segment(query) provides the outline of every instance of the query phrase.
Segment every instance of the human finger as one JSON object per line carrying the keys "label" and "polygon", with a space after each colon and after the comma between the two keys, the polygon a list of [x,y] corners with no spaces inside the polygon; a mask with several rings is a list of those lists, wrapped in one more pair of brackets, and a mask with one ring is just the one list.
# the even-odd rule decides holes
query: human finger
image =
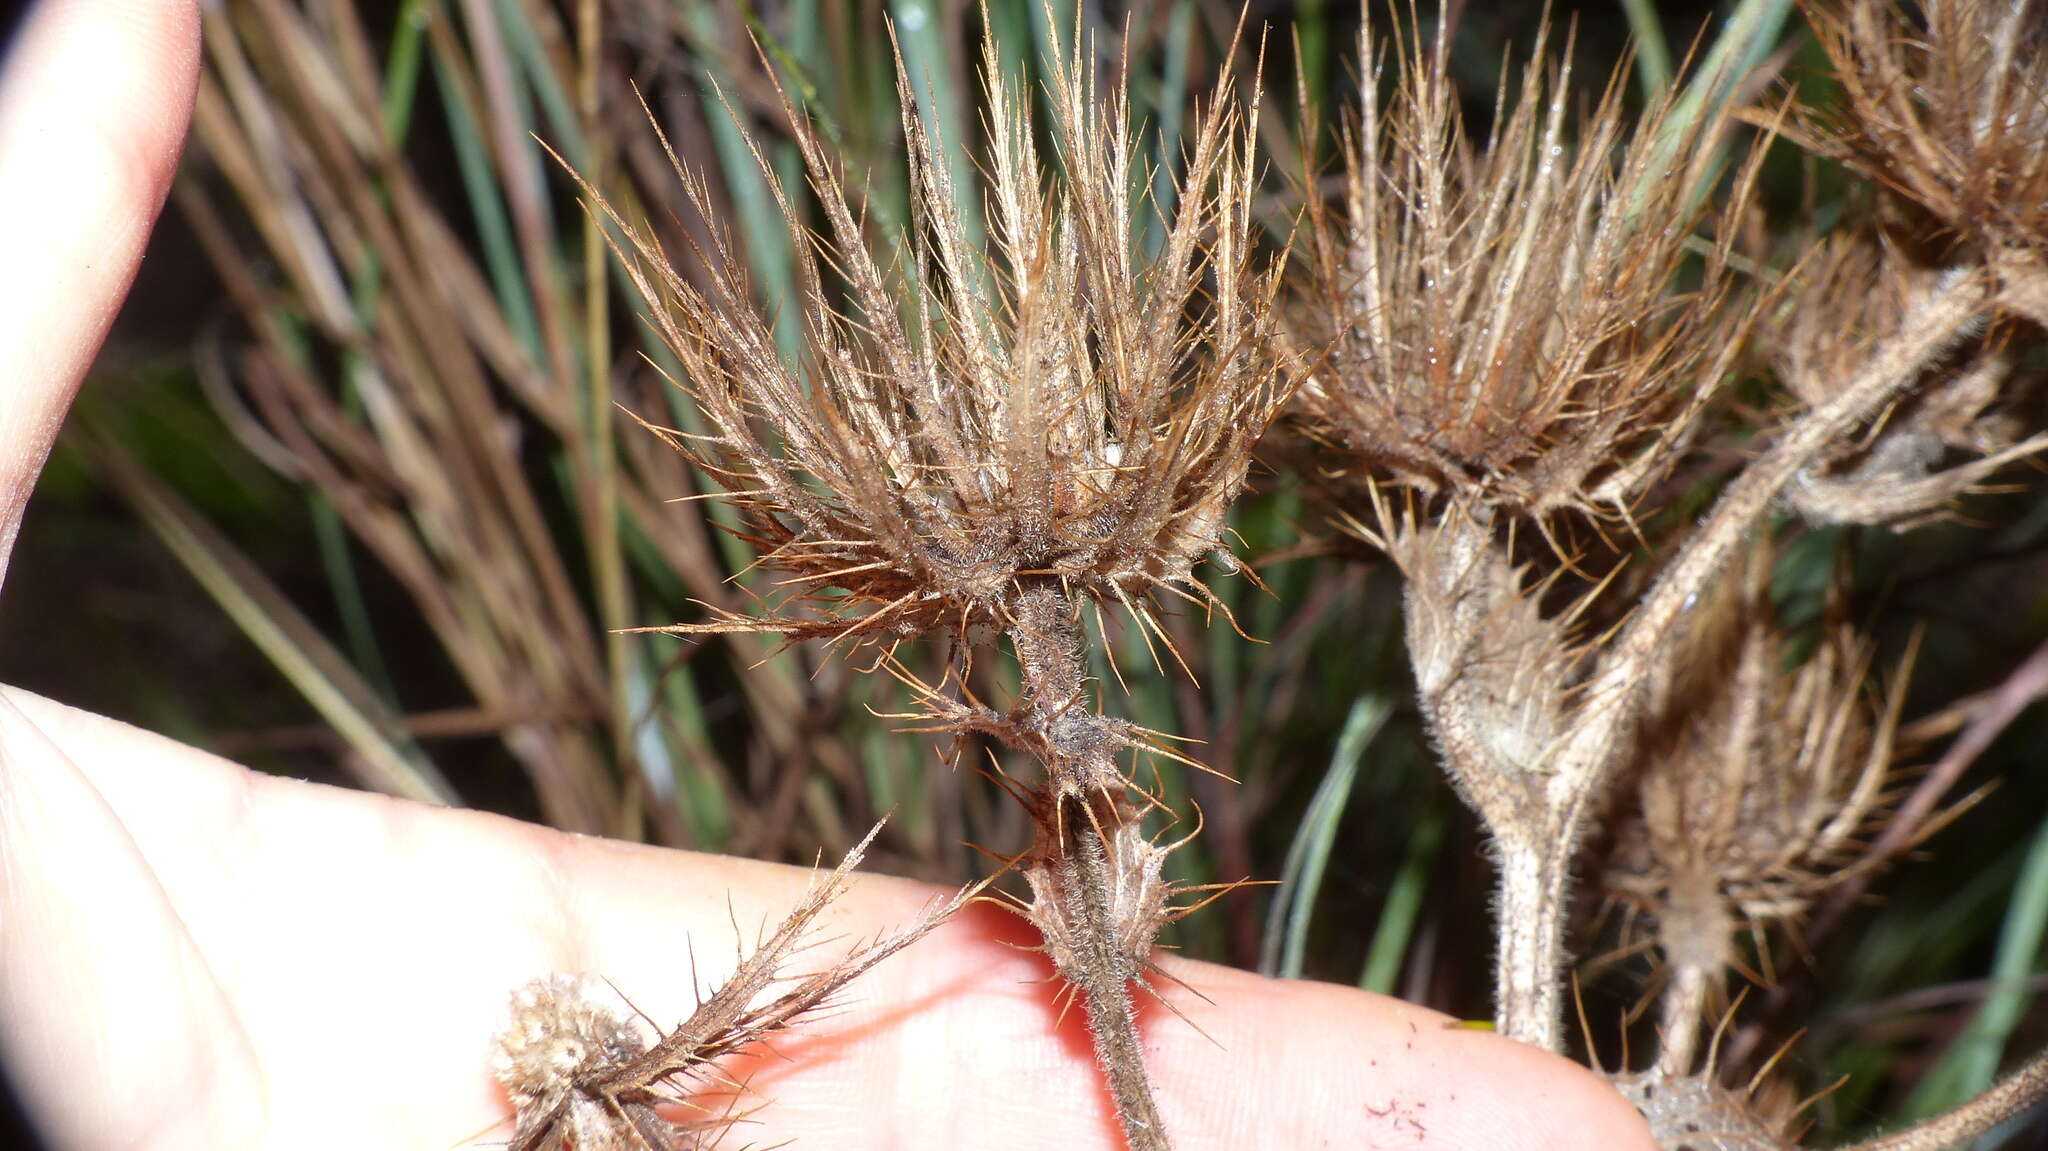
{"label": "human finger", "polygon": [[[506,1106],[485,1075],[488,1041],[513,987],[556,969],[607,976],[650,1018],[672,1024],[732,965],[757,928],[787,913],[810,879],[797,869],[572,836],[503,819],[258,776],[144,732],[17,694],[26,712],[95,779],[207,955],[233,959],[225,984],[266,1072],[272,1123],[307,1115],[358,1140],[427,1139],[458,1142],[502,1117]],[[1182,1148],[1376,1143],[1425,1148],[1649,1147],[1634,1111],[1581,1068],[1495,1036],[1451,1027],[1442,1015],[1345,988],[1270,980],[1207,965],[1169,961],[1168,971],[1213,1001],[1159,984],[1196,1027],[1154,1008],[1144,1024],[1162,1108]],[[839,1148],[944,1146],[1110,1148],[1120,1145],[1076,1015],[1062,1021],[1049,973],[1012,916],[979,907],[862,978],[834,1011],[775,1044],[776,1057],[740,1067],[766,1102],[749,1137]],[[928,886],[869,876],[826,919],[826,932],[845,939],[909,923],[936,894]],[[355,1082],[376,1101],[338,1112],[322,1104],[337,1081]]]}
{"label": "human finger", "polygon": [[30,10],[0,70],[0,325],[0,579],[19,528],[23,508],[67,409],[129,286],[167,191],[190,115],[199,59],[197,0],[42,0]]}

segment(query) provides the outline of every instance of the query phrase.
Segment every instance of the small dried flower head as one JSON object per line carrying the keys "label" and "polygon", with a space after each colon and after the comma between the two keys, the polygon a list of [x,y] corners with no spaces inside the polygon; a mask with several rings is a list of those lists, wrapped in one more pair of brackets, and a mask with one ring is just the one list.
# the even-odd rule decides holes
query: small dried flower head
{"label": "small dried flower head", "polygon": [[[1168,850],[1145,835],[1135,814],[1121,811],[1094,848],[1094,841],[1078,841],[1059,825],[1063,818],[1088,818],[1083,804],[1049,804],[1054,813],[1045,817],[1038,848],[1020,867],[1033,893],[1022,913],[1041,931],[1044,949],[1057,971],[1075,985],[1106,973],[1121,981],[1139,980],[1150,967],[1152,947],[1160,930],[1180,914],[1169,902],[1176,889],[1161,873]],[[1083,886],[1098,887],[1106,895],[1108,932],[1096,933],[1073,921],[1075,907],[1085,902],[1075,896]],[[1091,885],[1077,870],[1092,867],[1101,875],[1101,883]]]}
{"label": "small dried flower head", "polygon": [[1739,589],[1698,604],[1688,658],[1666,686],[1642,749],[1636,811],[1621,831],[1608,886],[1627,904],[1649,915],[1664,959],[1675,967],[1710,973],[1713,980],[1738,963],[1733,936],[1799,919],[1815,897],[1862,866],[1861,845],[1885,813],[1900,692],[1879,708],[1867,698],[1870,649],[1845,628],[1831,636],[1800,666],[1786,670],[1782,642],[1764,604],[1768,552],[1759,548],[1748,575],[1723,580]]}
{"label": "small dried flower head", "polygon": [[584,1151],[638,1150],[646,1145],[623,1124],[620,1109],[585,1090],[587,1081],[619,1067],[646,1049],[646,1043],[631,1019],[618,1008],[618,995],[593,976],[558,973],[531,982],[513,994],[507,1025],[495,1037],[494,1073],[517,1111],[514,1147],[564,1146]]}
{"label": "small dried flower head", "polygon": [[[805,975],[786,971],[793,958],[813,943],[820,916],[849,888],[852,875],[881,826],[877,823],[832,871],[818,873],[795,906],[717,985],[701,992],[695,1011],[650,1044],[621,1009],[622,998],[599,979],[556,973],[515,991],[509,1022],[495,1039],[494,1071],[516,1109],[516,1129],[510,1151],[673,1151],[711,1146],[740,1118],[732,1109],[709,1108],[691,1098],[693,1093],[738,1094],[745,1086],[724,1068],[728,1058],[775,1035],[828,1004],[862,974],[934,929],[978,893],[981,884],[961,890],[897,931],[864,941],[843,957]],[[685,1114],[678,1121],[665,1118],[657,1108],[665,1106]]]}
{"label": "small dried flower head", "polygon": [[[1713,385],[1726,370],[1751,312],[1738,301],[1725,246],[1712,246],[1690,291],[1675,285],[1699,214],[1693,202],[1710,173],[1685,158],[1711,156],[1726,121],[1709,116],[1681,126],[1662,102],[1631,128],[1625,121],[1618,73],[1588,118],[1568,116],[1570,66],[1547,61],[1540,42],[1511,99],[1504,76],[1494,129],[1484,142],[1466,136],[1441,32],[1425,58],[1419,34],[1397,48],[1398,74],[1390,106],[1382,108],[1369,77],[1359,119],[1349,130],[1341,213],[1310,201],[1314,289],[1301,333],[1328,356],[1300,390],[1312,435],[1424,492],[1452,491],[1525,513],[1625,505],[1667,466],[1684,444]],[[1754,164],[1736,183],[1730,217],[1745,200]],[[1361,58],[1377,58],[1367,35]]]}
{"label": "small dried flower head", "polygon": [[1657,1146],[1663,1151],[1796,1151],[1797,1144],[1786,1134],[1793,1117],[1767,1115],[1756,1103],[1754,1090],[1738,1090],[1721,1085],[1711,1069],[1702,1073],[1672,1074],[1654,1068],[1646,1072],[1608,1075],[1609,1082],[1640,1111],[1646,1120]]}
{"label": "small dried flower head", "polygon": [[[1056,579],[1077,594],[1133,609],[1159,592],[1206,593],[1191,571],[1204,555],[1228,556],[1223,514],[1246,480],[1251,450],[1285,396],[1266,348],[1277,271],[1261,272],[1251,249],[1252,117],[1220,95],[1195,132],[1158,254],[1140,255],[1131,189],[1141,183],[1124,99],[1100,100],[1082,52],[1056,70],[1051,88],[1061,177],[1048,181],[1034,142],[1030,95],[1005,82],[991,43],[986,50],[989,250],[973,247],[948,172],[944,142],[926,130],[899,67],[914,211],[899,262],[875,254],[834,162],[794,108],[791,127],[829,226],[813,238],[788,199],[778,200],[798,248],[801,314],[780,319],[803,327],[803,364],[785,364],[726,239],[713,239],[707,288],[692,285],[616,213],[632,272],[709,431],[670,439],[726,488],[766,569],[781,574],[788,593],[759,616],[722,616],[688,631],[767,630],[860,643],[943,629],[980,634],[1004,629],[1019,579]],[[701,181],[677,168],[701,209],[707,198]]]}
{"label": "small dried flower head", "polygon": [[[1940,515],[1952,502],[2011,461],[2048,449],[2048,433],[2018,438],[2024,423],[2014,412],[2023,378],[1996,332],[1930,369],[1922,382],[1864,436],[1832,444],[1786,488],[1785,500],[1811,522],[1913,526]],[[1887,246],[1851,239],[1836,241],[1808,271],[1785,316],[1770,332],[1778,375],[1799,402],[1810,408],[1824,404],[1868,363],[1872,348],[1898,329],[1935,288],[1943,273],[1908,262]]]}
{"label": "small dried flower head", "polygon": [[1935,254],[1946,261],[1959,243],[1973,246],[1986,256],[2007,245],[2048,252],[2048,5],[2041,0],[1855,0],[1828,6],[1809,0],[1807,12],[1843,91],[1839,108],[1806,115],[1797,130],[1803,141],[1925,213],[1922,221],[1934,225]]}

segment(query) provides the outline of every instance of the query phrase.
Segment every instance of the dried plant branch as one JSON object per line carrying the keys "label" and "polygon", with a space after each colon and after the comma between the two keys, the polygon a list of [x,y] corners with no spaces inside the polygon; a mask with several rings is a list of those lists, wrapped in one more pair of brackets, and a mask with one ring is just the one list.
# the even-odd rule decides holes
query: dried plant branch
{"label": "dried plant branch", "polygon": [[1992,1130],[2048,1096],[2048,1051],[2035,1055],[1982,1094],[1951,1111],[1901,1131],[1858,1142],[1842,1151],[1941,1151],[1962,1146]]}
{"label": "dried plant branch", "polygon": [[1634,738],[1650,697],[1649,686],[1668,678],[1679,646],[1677,625],[1759,525],[1787,483],[1818,454],[1914,382],[1922,369],[1980,323],[1988,298],[1981,276],[1959,271],[1935,289],[1902,329],[1872,352],[1870,362],[1833,397],[1799,417],[1730,483],[1702,524],[1684,542],[1600,656],[1576,698],[1571,721],[1554,745],[1542,786],[1544,821],[1530,831],[1501,835],[1504,873],[1501,893],[1502,951],[1517,966],[1500,972],[1502,1029],[1555,1049],[1562,1043],[1561,983],[1565,881],[1593,799]]}
{"label": "dried plant branch", "polygon": [[[961,215],[946,142],[930,129],[898,62],[913,209],[906,253],[894,263],[874,254],[833,156],[786,96],[784,108],[827,227],[814,238],[782,191],[776,203],[797,246],[797,282],[802,362],[785,362],[769,320],[754,307],[732,243],[713,225],[697,278],[680,273],[652,237],[585,182],[591,210],[602,217],[708,430],[654,429],[720,485],[780,591],[753,614],[712,606],[709,620],[660,629],[690,635],[761,632],[869,651],[918,698],[915,730],[986,735],[1041,762],[1042,784],[1012,787],[1038,831],[1023,868],[1032,896],[1019,904],[1084,1007],[1127,1139],[1135,1149],[1168,1147],[1143,1064],[1130,985],[1145,987],[1153,939],[1178,913],[1160,869],[1167,850],[1144,836],[1140,820],[1161,802],[1135,787],[1116,758],[1124,749],[1162,750],[1151,734],[1092,706],[1079,612],[1084,601],[1115,610],[1179,658],[1156,615],[1162,595],[1228,610],[1193,571],[1205,556],[1234,571],[1223,516],[1245,482],[1255,444],[1288,394],[1269,345],[1280,268],[1253,255],[1251,205],[1257,116],[1220,97],[1196,124],[1158,255],[1141,260],[1131,188],[1140,186],[1124,97],[1101,98],[1085,45],[1051,65],[1052,131],[1065,179],[1046,184],[1027,94],[1010,88],[991,41],[985,41],[990,237],[985,250]],[[1002,634],[1022,668],[1023,697],[1005,712],[962,699],[974,652]],[[938,686],[917,681],[892,655],[906,637],[947,634],[956,658]],[[710,218],[710,191],[670,149],[669,160],[697,212]]]}
{"label": "dried plant branch", "polygon": [[[1758,305],[1734,290],[1727,246],[1756,170],[1756,153],[1738,178],[1696,289],[1676,289],[1700,174],[1651,163],[1667,114],[1658,108],[1628,131],[1614,96],[1617,79],[1566,157],[1563,102],[1537,59],[1482,149],[1464,142],[1439,40],[1433,55],[1403,51],[1395,105],[1385,119],[1368,93],[1351,155],[1343,220],[1311,207],[1318,307],[1328,358],[1302,392],[1311,431],[1338,452],[1423,494],[1398,516],[1375,494],[1376,526],[1365,533],[1399,562],[1408,581],[1409,645],[1431,734],[1456,785],[1489,826],[1500,868],[1497,1023],[1505,1033],[1557,1050],[1563,1043],[1562,978],[1569,879],[1594,798],[1639,742],[1656,685],[1670,683],[1684,652],[1682,623],[1801,473],[1922,381],[1923,372],[1981,325],[1995,290],[1985,274],[1958,267],[1908,287],[1885,339],[1867,348],[1766,440],[1768,446],[1731,481],[1700,525],[1671,544],[1662,568],[1622,623],[1591,645],[1572,636],[1586,599],[1548,619],[1537,600],[1548,585],[1509,558],[1518,522],[1545,532],[1560,511],[1640,513],[1638,498],[1692,443],[1692,428],[1743,346]],[[1695,155],[1719,134],[1720,124],[1691,124]],[[1554,200],[1578,209],[1563,223],[1542,208]]]}
{"label": "dried plant branch", "polygon": [[[819,917],[848,889],[852,874],[882,825],[876,824],[833,870],[816,876],[796,906],[682,1022],[650,1045],[593,978],[558,973],[527,985],[514,995],[510,1022],[497,1038],[496,1074],[517,1109],[513,1151],[535,1151],[571,1147],[581,1151],[654,1151],[710,1145],[737,1117],[726,1113],[678,1123],[662,1117],[659,1106],[702,1111],[688,1096],[704,1088],[726,1091],[742,1086],[721,1061],[784,1030],[825,1005],[863,973],[930,932],[979,893],[986,883],[972,885],[931,907],[910,926],[861,945],[820,971],[792,979],[785,971],[796,954],[814,943]],[[771,995],[777,985],[794,982],[785,990]]]}
{"label": "dried plant branch", "polygon": [[[2008,463],[2048,450],[2048,435],[2020,436],[2024,378],[2017,370],[2010,331],[1997,329],[1930,369],[1929,378],[1872,424],[1871,433],[1832,444],[1787,488],[1786,502],[1812,523],[1886,524],[1902,530],[1939,518],[1954,501]],[[1873,343],[1899,328],[1941,273],[1912,264],[1893,245],[1854,240],[1833,243],[1812,270],[1772,334],[1778,376],[1792,394],[1810,406],[1822,403],[1856,373]]]}
{"label": "dried plant branch", "polygon": [[1797,922],[1818,896],[1877,864],[1862,843],[1889,822],[1894,740],[1905,675],[1903,667],[1884,706],[1867,706],[1863,695],[1872,653],[1853,631],[1839,624],[1810,657],[1790,668],[1767,598],[1775,550],[1758,545],[1741,580],[1728,579],[1692,613],[1678,677],[1657,695],[1639,751],[1633,809],[1624,818],[1605,880],[1609,890],[1652,928],[1667,984],[1658,999],[1662,1015],[1657,1069],[1672,1078],[1695,1073],[1702,1023],[1731,1009],[1723,995],[1726,972],[1746,970],[1733,938],[1742,931],[1761,941],[1765,929]]}

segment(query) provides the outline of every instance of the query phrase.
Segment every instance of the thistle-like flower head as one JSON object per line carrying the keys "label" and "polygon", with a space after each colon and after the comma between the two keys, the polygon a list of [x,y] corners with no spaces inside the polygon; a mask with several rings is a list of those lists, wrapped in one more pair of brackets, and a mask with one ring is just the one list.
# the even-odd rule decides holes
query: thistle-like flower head
{"label": "thistle-like flower head", "polygon": [[1919,209],[1934,223],[1942,247],[1964,242],[1987,252],[2006,246],[2048,253],[2048,5],[2041,0],[1852,0],[1841,6],[1806,5],[1842,90],[1842,106],[1832,112],[1809,115],[1800,129],[1806,143]]}
{"label": "thistle-like flower head", "polygon": [[[1051,92],[1060,177],[1049,179],[1033,140],[1029,93],[1005,81],[991,46],[985,53],[988,152],[987,251],[973,245],[945,159],[950,146],[922,126],[909,83],[900,80],[914,209],[897,261],[879,256],[826,148],[793,108],[791,126],[828,226],[813,237],[788,198],[779,202],[792,234],[807,238],[796,258],[802,312],[775,321],[802,326],[803,363],[786,364],[725,239],[714,238],[703,288],[676,272],[652,242],[614,215],[637,281],[709,429],[670,437],[727,490],[762,561],[788,591],[760,616],[722,616],[688,631],[765,630],[863,643],[934,630],[1004,629],[1019,580],[1054,578],[1077,594],[1133,610],[1162,590],[1204,595],[1191,570],[1206,553],[1228,558],[1223,513],[1246,479],[1252,447],[1284,399],[1266,331],[1277,273],[1258,270],[1250,232],[1252,116],[1219,96],[1186,146],[1185,168],[1156,254],[1141,251],[1140,190],[1149,188],[1120,99],[1098,100],[1084,54],[1056,67]],[[701,207],[705,190],[677,167]]]}
{"label": "thistle-like flower head", "polygon": [[[1550,65],[1540,44],[1512,96],[1504,77],[1492,132],[1483,142],[1466,136],[1441,34],[1426,55],[1419,38],[1397,46],[1394,96],[1383,109],[1369,76],[1359,120],[1349,128],[1341,213],[1310,201],[1315,300],[1302,332],[1328,356],[1302,389],[1311,432],[1343,453],[1427,492],[1457,492],[1523,513],[1625,505],[1671,461],[1740,340],[1748,309],[1737,307],[1725,247],[1712,245],[1692,289],[1676,287],[1697,219],[1695,193],[1707,175],[1692,159],[1711,154],[1722,122],[1709,116],[1682,127],[1663,102],[1631,128],[1624,120],[1618,75],[1585,119],[1567,115],[1569,65]],[[1368,36],[1361,58],[1378,58]]]}
{"label": "thistle-like flower head", "polygon": [[1767,551],[1760,548],[1747,576],[1723,580],[1734,587],[1697,606],[1686,659],[1667,685],[1641,752],[1637,813],[1623,828],[1609,885],[1626,903],[1649,914],[1666,960],[1717,973],[1735,964],[1734,933],[1797,921],[1821,892],[1863,868],[1862,845],[1887,812],[1899,694],[1877,707],[1867,696],[1870,650],[1846,631],[1829,637],[1798,667],[1786,670],[1781,636],[1762,601],[1768,577]]}

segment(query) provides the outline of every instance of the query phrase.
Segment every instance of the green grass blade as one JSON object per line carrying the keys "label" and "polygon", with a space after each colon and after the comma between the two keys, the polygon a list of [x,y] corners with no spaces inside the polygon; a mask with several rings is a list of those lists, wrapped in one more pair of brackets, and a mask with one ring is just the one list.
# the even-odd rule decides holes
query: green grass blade
{"label": "green grass blade", "polygon": [[1151,194],[1156,207],[1146,224],[1145,252],[1148,258],[1155,257],[1165,240],[1167,224],[1175,208],[1177,186],[1176,181],[1189,82],[1188,66],[1196,14],[1193,3],[1178,3],[1169,11],[1157,104],[1158,130]]}
{"label": "green grass blade", "polygon": [[689,27],[700,48],[699,57],[708,81],[701,94],[704,113],[729,200],[738,217],[739,237],[750,271],[776,321],[774,329],[779,354],[792,365],[799,360],[801,335],[791,238],[764,176],[747,145],[744,129],[734,118],[734,112],[718,94],[719,88],[731,89],[709,47],[721,42],[721,17],[712,5],[692,0],[686,12]]}
{"label": "green grass blade", "polygon": [[1382,994],[1393,995],[1420,913],[1430,874],[1443,836],[1445,820],[1441,811],[1431,810],[1414,825],[1400,869],[1390,887],[1382,911],[1375,927],[1358,985],[1363,989]]}
{"label": "green grass blade", "polygon": [[981,182],[969,152],[966,108],[968,93],[960,92],[956,72],[949,65],[956,54],[945,38],[947,30],[937,0],[891,0],[890,4],[910,84],[926,131],[932,134],[944,153],[968,251],[984,251],[983,212],[977,190]]}
{"label": "green grass blade", "polygon": [[431,15],[426,0],[404,0],[397,17],[385,69],[382,102],[385,128],[395,147],[402,149],[408,136],[416,101],[418,82],[422,61],[426,27]]}
{"label": "green grass blade", "polygon": [[1971,1021],[1913,1092],[1907,1106],[1907,1117],[1915,1120],[1945,1112],[1991,1087],[2004,1053],[2031,997],[2026,983],[2036,969],[2044,935],[2048,931],[2048,822],[2043,823],[2030,847],[2001,928],[1991,974],[1992,988]]}
{"label": "green grass blade", "polygon": [[475,109],[456,80],[455,71],[437,49],[433,59],[457,166],[482,248],[485,265],[500,308],[528,355],[537,363],[546,361],[533,300],[530,296],[511,225]]}
{"label": "green grass blade", "polygon": [[1310,803],[1286,857],[1277,898],[1273,902],[1262,947],[1260,968],[1265,974],[1298,979],[1303,971],[1308,932],[1317,896],[1342,816],[1351,794],[1364,753],[1393,710],[1387,696],[1365,695],[1354,702],[1329,766]]}
{"label": "green grass blade", "polygon": [[1636,52],[1635,71],[1638,84],[1646,100],[1654,100],[1668,90],[1673,80],[1673,63],[1667,38],[1653,0],[1619,0],[1630,26]]}

